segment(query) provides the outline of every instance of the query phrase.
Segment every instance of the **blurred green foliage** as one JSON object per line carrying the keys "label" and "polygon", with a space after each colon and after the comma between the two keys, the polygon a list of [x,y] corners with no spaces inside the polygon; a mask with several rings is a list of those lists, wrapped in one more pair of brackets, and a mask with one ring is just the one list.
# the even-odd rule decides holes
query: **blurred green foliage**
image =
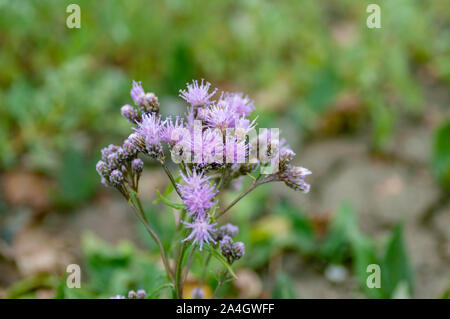
{"label": "blurred green foliage", "polygon": [[[416,0],[379,1],[382,8],[382,29],[370,30],[366,27],[366,6],[373,1],[339,0],[308,1],[290,0],[279,2],[264,0],[191,0],[144,1],[78,0],[81,10],[81,29],[68,29],[65,25],[69,0],[18,1],[2,0],[0,7],[0,171],[20,166],[40,171],[53,177],[59,184],[52,194],[55,202],[68,208],[91,198],[99,182],[95,170],[99,147],[111,142],[118,143],[130,132],[129,125],[119,114],[120,105],[131,102],[129,91],[133,79],[142,81],[145,89],[153,91],[161,98],[163,114],[180,112],[173,100],[185,83],[194,78],[205,78],[221,89],[243,91],[256,101],[259,124],[267,128],[281,122],[295,128],[295,139],[315,134],[321,129],[323,120],[341,104],[343,96],[352,96],[351,106],[359,116],[349,118],[349,129],[334,129],[334,133],[356,133],[370,136],[371,148],[380,152],[385,151],[397,128],[405,118],[417,119],[428,114],[422,76],[426,74],[435,84],[447,87],[450,82],[450,33],[448,27],[450,12],[448,2],[441,0],[426,1]],[[306,213],[286,202],[267,211],[268,188],[260,188],[239,203],[239,209],[233,213],[233,220],[241,229],[237,239],[246,243],[249,254],[236,266],[262,269],[278,252],[295,251],[320,264],[337,263],[352,268],[364,292],[371,297],[392,297],[404,286],[410,294],[413,288],[413,277],[402,238],[402,227],[395,227],[387,243],[379,243],[362,232],[351,207],[343,205],[337,211],[324,238],[319,238],[312,221]],[[9,292],[11,297],[31,296],[36,287],[58,288],[57,297],[107,297],[133,289],[144,288],[148,291],[165,283],[154,257],[144,254],[129,244],[121,244],[115,249],[87,234],[83,241],[83,252],[88,270],[86,290],[67,289],[50,276],[40,276],[16,283]],[[445,122],[436,132],[433,148],[432,168],[444,189],[450,189],[450,126]],[[147,207],[153,228],[161,235],[164,246],[168,250],[174,233],[173,216],[169,212]],[[382,289],[368,289],[364,283],[367,277],[366,266],[371,263],[381,264],[383,276]],[[280,273],[273,284],[272,296],[278,298],[295,296],[286,274]],[[215,261],[206,281],[212,283],[221,264]],[[191,269],[197,274],[201,272],[200,262],[194,262]],[[157,252],[154,243],[146,239],[150,252]],[[200,260],[201,255],[196,254],[193,261]],[[148,237],[140,227],[143,239]]]}

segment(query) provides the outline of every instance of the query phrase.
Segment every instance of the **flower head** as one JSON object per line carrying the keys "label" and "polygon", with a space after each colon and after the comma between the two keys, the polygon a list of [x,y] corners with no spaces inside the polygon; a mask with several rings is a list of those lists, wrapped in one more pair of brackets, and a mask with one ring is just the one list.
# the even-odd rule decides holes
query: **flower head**
{"label": "flower head", "polygon": [[182,197],[183,202],[187,208],[188,214],[197,218],[201,217],[202,218],[206,217],[206,212],[214,206],[213,199],[217,192],[214,189],[214,187],[210,186],[209,179],[203,176],[203,173],[198,173],[194,170],[192,174],[184,175],[181,172],[180,174],[185,182],[185,184],[178,184],[179,189]]}
{"label": "flower head", "polygon": [[135,108],[128,104],[127,104],[121,107],[121,115],[131,122],[134,123],[140,120],[140,117],[138,112]]}
{"label": "flower head", "polygon": [[221,250],[222,255],[225,257],[230,264],[239,259],[245,254],[245,246],[242,242],[238,242],[234,243],[231,237],[227,235],[226,234],[220,242],[219,241],[219,246]]}
{"label": "flower head", "polygon": [[140,82],[133,81],[133,85],[130,94],[133,100],[143,113],[148,113],[159,112],[159,104],[158,99],[154,93],[145,93]]}
{"label": "flower head", "polygon": [[225,101],[218,101],[220,102],[210,107],[205,117],[205,121],[208,126],[213,128],[217,128],[221,130],[228,128],[233,128],[235,124],[236,117],[236,113],[229,106]]}
{"label": "flower head", "polygon": [[238,116],[248,116],[255,108],[253,101],[248,98],[248,96],[245,96],[241,93],[230,93],[226,92],[222,97],[222,98]]}
{"label": "flower head", "polygon": [[311,171],[303,167],[287,165],[287,168],[282,172],[280,177],[282,181],[284,181],[287,186],[295,190],[299,190],[305,192],[303,193],[308,193],[310,189],[310,185],[305,182],[304,178],[312,173]]}
{"label": "flower head", "polygon": [[215,231],[214,227],[217,223],[208,223],[207,218],[198,218],[192,223],[188,223],[184,222],[185,228],[191,228],[192,230],[188,237],[187,237],[182,241],[190,241],[192,240],[194,244],[198,244],[201,251],[204,244],[207,243],[215,243],[214,239],[213,239],[212,235]]}
{"label": "flower head", "polygon": [[195,107],[202,106],[206,106],[212,104],[211,98],[213,97],[217,90],[218,89],[214,89],[210,94],[209,91],[211,84],[208,82],[204,83],[204,80],[202,80],[200,86],[197,80],[193,80],[192,84],[187,84],[187,90],[180,90],[180,97],[187,101],[191,106]]}
{"label": "flower head", "polygon": [[216,238],[214,238],[218,241],[222,240],[226,236],[233,237],[237,235],[239,230],[238,226],[228,223],[228,224],[221,226],[218,230],[216,234]]}
{"label": "flower head", "polygon": [[136,299],[145,299],[146,297],[146,291],[143,289],[139,289],[136,293]]}
{"label": "flower head", "polygon": [[138,174],[142,172],[144,167],[144,163],[143,162],[140,158],[135,158],[131,163],[132,172],[135,174]]}
{"label": "flower head", "polygon": [[120,170],[116,169],[112,171],[109,177],[109,179],[110,183],[114,186],[118,186],[122,184],[123,180],[123,174]]}
{"label": "flower head", "polygon": [[162,129],[162,140],[168,143],[172,146],[176,144],[178,142],[183,138],[184,126],[184,119],[177,116],[174,122],[172,119],[172,117],[168,117],[165,122],[165,124]]}
{"label": "flower head", "polygon": [[140,80],[139,82],[133,81],[132,90],[131,88],[130,94],[135,104],[139,106],[140,105],[143,103],[143,100],[145,93],[143,89]]}
{"label": "flower head", "polygon": [[164,123],[161,122],[161,117],[152,112],[148,114],[144,114],[142,118],[142,122],[137,124],[140,126],[135,131],[141,136],[142,136],[145,141],[146,150],[149,154],[153,156],[157,156],[162,150],[161,142],[162,138],[162,131]]}

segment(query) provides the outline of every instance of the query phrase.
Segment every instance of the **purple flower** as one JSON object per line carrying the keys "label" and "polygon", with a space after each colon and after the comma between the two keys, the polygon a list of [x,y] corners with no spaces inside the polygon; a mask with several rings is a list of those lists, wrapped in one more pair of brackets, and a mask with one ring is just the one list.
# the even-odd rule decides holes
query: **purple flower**
{"label": "purple flower", "polygon": [[211,84],[208,82],[204,83],[203,78],[199,87],[197,80],[193,80],[192,84],[187,84],[187,90],[180,90],[180,97],[187,101],[190,105],[194,107],[201,106],[205,106],[209,105],[213,103],[211,100],[212,96],[216,93],[217,89],[214,89],[211,94],[209,91]]}
{"label": "purple flower", "polygon": [[131,88],[130,94],[133,100],[136,105],[140,105],[143,104],[143,99],[145,95],[145,93],[143,89],[140,80],[139,82],[133,81],[132,90]]}
{"label": "purple flower", "polygon": [[183,202],[186,205],[189,216],[195,216],[196,218],[205,217],[208,210],[212,208],[214,205],[213,199],[217,192],[214,191],[214,187],[210,186],[209,180],[206,176],[205,178],[202,173],[197,173],[194,169],[192,175],[186,175],[186,176],[181,173],[180,174],[186,184],[178,184],[178,188],[181,194]]}
{"label": "purple flower", "polygon": [[129,291],[128,295],[128,299],[136,299],[136,292],[134,290],[130,290],[132,291]]}
{"label": "purple flower", "polygon": [[217,128],[221,130],[228,128],[233,128],[235,125],[236,116],[237,114],[229,107],[227,103],[223,101],[219,101],[219,103],[210,107],[206,116],[205,117],[205,121],[208,126],[212,128]]}
{"label": "purple flower", "polygon": [[107,164],[103,161],[102,160],[98,161],[96,165],[96,169],[98,173],[101,177],[105,177],[108,176],[109,172],[109,168]]}
{"label": "purple flower", "polygon": [[137,291],[136,294],[136,299],[145,299],[146,295],[146,291],[143,289],[141,289]]}
{"label": "purple flower", "polygon": [[123,174],[120,170],[116,169],[112,171],[110,175],[109,180],[113,186],[118,186],[122,184],[123,180]]}
{"label": "purple flower", "polygon": [[219,245],[222,255],[228,259],[230,262],[231,256],[232,258],[233,246],[233,241],[231,237],[226,235],[220,240]]}
{"label": "purple flower", "polygon": [[220,240],[226,236],[232,237],[236,236],[239,230],[239,227],[229,223],[225,225],[220,227],[217,232],[216,236],[216,240],[220,241]]}
{"label": "purple flower", "polygon": [[162,129],[162,140],[168,143],[172,146],[174,145],[178,142],[183,138],[184,126],[184,119],[177,116],[174,122],[171,117],[168,117],[165,122],[165,124]]}
{"label": "purple flower", "polygon": [[209,224],[206,218],[198,218],[192,223],[188,223],[184,222],[185,228],[191,228],[192,230],[188,237],[187,237],[182,241],[190,241],[192,240],[194,244],[199,244],[199,250],[202,250],[204,243],[215,243],[214,238],[213,240],[212,235],[215,231],[215,227],[216,223]]}
{"label": "purple flower", "polygon": [[142,122],[137,124],[140,126],[136,129],[137,133],[144,138],[145,142],[146,149],[149,154],[153,156],[156,156],[162,151],[161,140],[162,131],[164,123],[161,122],[161,117],[153,113],[148,114],[144,114],[142,118]]}
{"label": "purple flower", "polygon": [[131,163],[132,172],[135,174],[138,174],[142,172],[144,167],[144,163],[143,162],[140,158],[135,158]]}
{"label": "purple flower", "polygon": [[286,169],[280,174],[280,179],[285,182],[287,186],[295,190],[299,190],[305,192],[303,193],[308,193],[310,189],[310,185],[305,182],[304,178],[312,173],[311,171],[303,167],[287,165]]}
{"label": "purple flower", "polygon": [[227,102],[227,103],[234,112],[239,116],[248,116],[255,108],[253,101],[252,101],[247,97],[249,96],[245,96],[241,93],[230,93],[226,92],[221,98],[222,99]]}
{"label": "purple flower", "polygon": [[146,144],[145,141],[144,137],[139,134],[135,132],[131,134],[130,134],[128,138],[127,139],[133,146],[136,150],[136,154],[138,152],[143,152],[145,149]]}
{"label": "purple flower", "polygon": [[230,264],[239,259],[245,254],[245,246],[242,242],[238,242],[234,243],[231,237],[226,235],[225,235],[221,241],[220,240],[219,246],[221,250],[222,255],[225,257]]}
{"label": "purple flower", "polygon": [[145,113],[159,112],[159,104],[158,99],[154,93],[145,93],[140,82],[133,81],[133,85],[130,94],[135,104],[139,106],[140,110]]}
{"label": "purple flower", "polygon": [[119,147],[115,145],[111,144],[110,145],[106,147],[101,150],[102,158],[103,161],[106,162],[108,161],[108,157],[113,153],[117,152],[117,151]]}
{"label": "purple flower", "polygon": [[244,243],[240,242],[236,242],[234,245],[233,250],[234,255],[234,259],[237,260],[243,257],[245,253],[245,247]]}
{"label": "purple flower", "polygon": [[127,104],[121,107],[121,115],[127,119],[129,121],[133,123],[139,121],[139,114],[137,110],[135,108],[128,104]]}

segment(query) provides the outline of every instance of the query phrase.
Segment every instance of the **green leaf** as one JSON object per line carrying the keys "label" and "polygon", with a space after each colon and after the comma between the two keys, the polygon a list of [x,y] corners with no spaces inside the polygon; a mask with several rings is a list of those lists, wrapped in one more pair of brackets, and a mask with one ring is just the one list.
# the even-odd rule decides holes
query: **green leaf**
{"label": "green leaf", "polygon": [[392,297],[397,288],[401,284],[407,284],[410,293],[412,292],[413,286],[413,273],[404,244],[403,237],[403,230],[401,225],[397,225],[394,229],[390,240],[387,245],[385,255],[381,267],[381,271],[382,289],[388,297]]}
{"label": "green leaf", "polygon": [[229,273],[236,279],[237,277],[233,270],[231,266],[225,258],[225,257],[222,256],[220,252],[208,245],[205,245],[206,249],[210,252],[212,256],[225,266]]}
{"label": "green leaf", "polygon": [[158,197],[159,198],[153,201],[154,204],[160,202],[162,202],[168,206],[173,208],[175,209],[182,210],[186,208],[187,207],[183,204],[177,203],[170,200],[160,193],[158,189],[156,190]]}
{"label": "green leaf", "polygon": [[447,122],[438,128],[435,134],[433,146],[432,167],[434,174],[443,187],[446,191],[450,192],[450,122]]}

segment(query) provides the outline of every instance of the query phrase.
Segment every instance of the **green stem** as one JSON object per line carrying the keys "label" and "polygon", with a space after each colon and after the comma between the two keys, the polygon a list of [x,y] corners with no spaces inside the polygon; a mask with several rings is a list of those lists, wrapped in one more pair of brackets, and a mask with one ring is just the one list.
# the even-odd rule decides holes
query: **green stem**
{"label": "green stem", "polygon": [[179,196],[182,198],[181,194],[178,188],[175,180],[169,169],[163,160],[160,161],[160,162],[163,168],[170,180],[174,187],[174,188]]}
{"label": "green stem", "polygon": [[175,286],[176,298],[181,299],[182,297],[182,269],[183,271],[182,265],[185,252],[186,244],[186,242],[183,242],[180,249],[179,255],[177,259],[177,261],[175,273]]}
{"label": "green stem", "polygon": [[171,281],[175,280],[173,279],[173,273],[169,265],[165,250],[160,239],[156,233],[150,225],[149,226],[148,220],[145,215],[142,205],[137,195],[134,196],[135,200],[136,198],[137,208],[135,204],[131,199],[130,203],[136,214],[138,218],[143,224],[148,232],[154,240],[158,246],[160,250],[163,263],[167,273]]}
{"label": "green stem", "polygon": [[215,290],[212,295],[211,298],[215,298],[215,295],[216,297],[218,291],[223,284],[226,280],[226,277],[228,273],[228,270],[224,270],[224,271],[220,278],[219,279],[218,285],[217,285]]}
{"label": "green stem", "polygon": [[258,183],[256,179],[249,188],[241,194],[234,200],[223,210],[219,213],[218,214],[216,218],[217,219],[224,215],[226,213],[236,204],[244,197],[254,189],[262,183]]}

